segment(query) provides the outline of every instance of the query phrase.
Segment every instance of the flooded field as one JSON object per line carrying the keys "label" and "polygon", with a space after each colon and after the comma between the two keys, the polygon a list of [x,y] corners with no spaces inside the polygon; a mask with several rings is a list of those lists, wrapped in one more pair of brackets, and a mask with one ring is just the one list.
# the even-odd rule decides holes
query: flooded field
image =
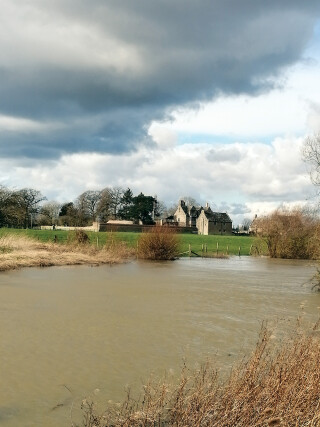
{"label": "flooded field", "polygon": [[58,267],[42,269],[28,269],[0,274],[0,379],[0,426],[68,426],[82,418],[79,409],[81,400],[90,394],[101,403],[107,400],[121,400],[126,387],[138,388],[151,372],[160,376],[166,371],[174,374],[179,372],[184,356],[191,367],[213,355],[220,367],[230,366],[237,358],[250,350],[256,341],[261,322],[265,320],[285,319],[284,323],[303,313],[312,320],[317,320],[320,304],[320,293],[312,292],[308,281],[315,271],[315,264],[303,261],[273,260],[265,258],[233,257],[229,259],[183,259],[178,261],[157,263],[137,262],[110,267]]}

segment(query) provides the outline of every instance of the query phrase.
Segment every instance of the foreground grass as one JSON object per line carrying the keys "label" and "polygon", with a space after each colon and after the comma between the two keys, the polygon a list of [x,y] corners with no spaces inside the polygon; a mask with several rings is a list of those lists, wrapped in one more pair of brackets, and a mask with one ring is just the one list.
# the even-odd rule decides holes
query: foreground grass
{"label": "foreground grass", "polygon": [[1,233],[0,238],[0,271],[10,270],[19,268],[37,266],[43,267],[48,266],[75,265],[85,264],[98,265],[108,263],[120,263],[132,255],[132,250],[129,250],[125,244],[118,244],[114,242],[99,248],[93,245],[87,244],[78,244],[75,242],[66,242],[62,244],[58,244],[53,242],[42,242],[21,233],[16,234],[12,233],[7,234]]}
{"label": "foreground grass", "polygon": [[[254,254],[267,255],[267,250],[266,245],[262,242],[251,236],[226,236],[214,235],[206,236],[191,234],[178,234],[180,241],[180,246],[179,251],[182,256],[188,256],[189,244],[192,251],[200,255],[208,256],[225,255],[239,255],[239,247],[241,255],[247,255]],[[88,232],[92,244],[98,247],[102,247],[113,242],[123,242],[133,249],[137,248],[137,241],[142,233],[130,232]],[[0,229],[0,235],[13,233],[24,236],[32,237],[43,242],[53,242],[56,236],[57,243],[65,243],[68,239],[68,231],[56,230],[28,230]]]}
{"label": "foreground grass", "polygon": [[257,344],[251,356],[234,367],[226,379],[222,379],[212,363],[208,362],[196,371],[190,371],[184,366],[179,381],[175,384],[151,381],[144,386],[141,398],[136,400],[129,396],[122,404],[110,404],[103,413],[97,413],[95,403],[89,399],[83,400],[82,407],[84,416],[82,424],[86,427],[163,427],[167,426],[188,427],[198,427],[301,426],[320,426],[320,360],[319,323],[311,329],[302,333],[299,327],[290,337],[276,341],[269,330],[263,327]]}

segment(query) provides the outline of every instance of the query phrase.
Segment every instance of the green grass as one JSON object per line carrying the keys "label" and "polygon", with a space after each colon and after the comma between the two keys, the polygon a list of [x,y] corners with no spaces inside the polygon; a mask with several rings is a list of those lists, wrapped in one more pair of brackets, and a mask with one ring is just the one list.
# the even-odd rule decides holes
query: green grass
{"label": "green grass", "polygon": [[182,244],[181,243],[182,252],[189,250],[189,245],[190,243],[191,250],[201,255],[203,246],[204,255],[205,253],[206,255],[205,248],[207,248],[207,255],[239,255],[239,250],[241,255],[250,255],[251,246],[253,247],[257,246],[257,241],[255,237],[247,236],[234,236],[208,235],[210,236],[182,234],[181,236]]}
{"label": "green grass", "polygon": [[[255,247],[261,245],[261,241],[258,245],[256,238],[249,236],[226,236],[214,235],[206,236],[191,234],[180,234],[181,241],[180,250],[187,257],[190,245],[192,251],[200,255],[212,256],[225,254],[234,255],[238,255],[240,250],[240,255],[249,255],[251,246]],[[113,240],[122,241],[126,242],[129,247],[136,247],[140,233],[134,232],[88,232],[92,244],[97,244],[101,246]],[[1,228],[0,231],[0,238],[2,234],[13,233],[32,237],[42,241],[54,241],[55,235],[58,242],[63,243],[67,241],[69,232],[60,230],[34,230],[12,229]],[[262,245],[262,250],[260,249],[260,253],[267,254],[266,247]],[[204,252],[202,252],[202,245],[204,246]],[[207,247],[207,252],[205,252],[205,247]],[[217,244],[218,246],[218,254],[217,251]]]}

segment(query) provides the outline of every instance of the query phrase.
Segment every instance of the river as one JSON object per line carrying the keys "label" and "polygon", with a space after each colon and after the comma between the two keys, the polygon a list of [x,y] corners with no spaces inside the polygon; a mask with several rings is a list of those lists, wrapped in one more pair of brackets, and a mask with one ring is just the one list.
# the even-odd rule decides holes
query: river
{"label": "river", "polygon": [[178,374],[184,357],[190,367],[213,356],[220,367],[230,366],[238,357],[251,350],[256,341],[262,321],[279,319],[289,323],[302,313],[311,320],[317,320],[320,303],[320,293],[314,292],[307,282],[314,273],[316,265],[310,262],[247,257],[232,257],[228,259],[183,259],[173,262],[133,262],[121,265],[94,267],[89,266],[40,268],[33,268],[0,273],[0,353],[1,359],[0,426],[11,427],[19,425],[55,427],[71,425],[70,413],[76,423],[81,415],[79,408],[82,398],[91,395],[102,405],[107,400],[121,400],[126,387],[138,388],[150,374],[163,375],[165,371],[173,375]]}

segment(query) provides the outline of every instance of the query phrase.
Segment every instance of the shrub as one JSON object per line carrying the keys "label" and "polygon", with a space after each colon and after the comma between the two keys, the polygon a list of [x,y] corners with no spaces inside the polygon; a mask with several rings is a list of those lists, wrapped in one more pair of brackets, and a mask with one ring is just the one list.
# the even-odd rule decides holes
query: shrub
{"label": "shrub", "polygon": [[277,210],[269,215],[255,220],[255,226],[257,230],[257,234],[265,240],[267,245],[270,256],[274,258],[312,259],[318,259],[320,255],[319,249],[320,235],[320,230],[319,221],[312,215],[298,208],[290,210]]}
{"label": "shrub", "polygon": [[140,258],[154,260],[171,260],[177,258],[179,254],[179,240],[177,235],[175,231],[168,227],[162,226],[155,226],[142,233],[138,241],[138,257]]}

